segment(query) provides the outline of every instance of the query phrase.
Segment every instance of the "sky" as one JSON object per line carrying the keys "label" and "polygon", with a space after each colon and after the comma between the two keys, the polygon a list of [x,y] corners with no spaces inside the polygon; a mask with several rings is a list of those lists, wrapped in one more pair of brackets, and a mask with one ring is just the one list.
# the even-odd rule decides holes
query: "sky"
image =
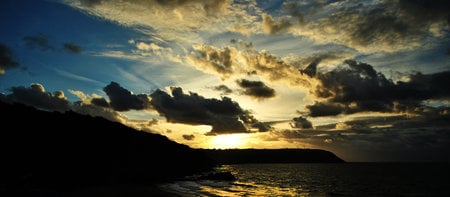
{"label": "sky", "polygon": [[285,0],[79,0],[1,0],[0,5],[0,100],[24,103],[44,110],[65,112],[69,110],[118,122],[143,131],[162,134],[175,141],[197,148],[318,148],[328,150],[348,161],[450,161],[450,147],[450,62],[450,3],[445,0],[370,0],[366,1],[332,0],[291,1]]}

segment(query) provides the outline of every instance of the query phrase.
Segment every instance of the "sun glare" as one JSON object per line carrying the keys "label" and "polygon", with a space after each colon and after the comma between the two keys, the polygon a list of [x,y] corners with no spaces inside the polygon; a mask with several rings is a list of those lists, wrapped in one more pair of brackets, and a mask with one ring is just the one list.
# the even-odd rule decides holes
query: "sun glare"
{"label": "sun glare", "polygon": [[246,144],[246,134],[228,134],[224,135],[219,135],[212,138],[210,142],[210,148],[221,149],[222,149],[243,148]]}

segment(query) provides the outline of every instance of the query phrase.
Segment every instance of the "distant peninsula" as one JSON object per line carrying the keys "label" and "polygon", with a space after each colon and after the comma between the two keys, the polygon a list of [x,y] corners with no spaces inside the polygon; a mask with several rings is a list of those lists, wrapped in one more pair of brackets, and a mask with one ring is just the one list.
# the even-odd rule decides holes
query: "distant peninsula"
{"label": "distant peninsula", "polygon": [[344,162],[329,151],[304,149],[242,149],[222,150],[194,149],[182,144],[176,143],[161,135],[138,131],[118,123],[109,121],[103,118],[82,115],[69,111],[63,113],[38,110],[32,107],[21,104],[0,102],[0,108],[3,115],[2,126],[0,133],[0,154],[2,158],[0,165],[0,193],[11,190],[18,191],[30,191],[46,189],[70,189],[82,187],[94,187],[104,185],[144,183],[155,183],[167,181],[193,174],[208,171],[221,164],[264,163],[333,162]]}
{"label": "distant peninsula", "polygon": [[202,151],[216,163],[219,164],[235,164],[258,163],[341,163],[346,161],[341,159],[334,154],[328,151],[317,149],[223,149],[203,149]]}

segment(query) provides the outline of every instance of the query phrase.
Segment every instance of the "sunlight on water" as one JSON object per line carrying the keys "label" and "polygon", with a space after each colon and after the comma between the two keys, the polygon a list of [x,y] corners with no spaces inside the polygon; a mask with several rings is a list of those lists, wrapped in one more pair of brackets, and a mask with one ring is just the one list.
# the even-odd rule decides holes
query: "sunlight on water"
{"label": "sunlight on water", "polygon": [[162,186],[165,190],[174,192],[183,196],[199,195],[212,196],[279,196],[307,196],[310,194],[306,191],[302,191],[297,188],[286,188],[271,186],[260,184],[253,182],[243,182],[237,181],[233,182],[227,181],[211,181],[206,180],[202,181],[184,181],[166,185]]}
{"label": "sunlight on water", "polygon": [[161,189],[175,193],[181,196],[450,196],[449,180],[446,175],[450,172],[450,167],[446,164],[407,164],[401,163],[397,164],[385,163],[349,163],[345,164],[259,164],[225,165],[216,169],[219,171],[229,171],[238,179],[234,181],[195,180],[181,181],[161,185]]}

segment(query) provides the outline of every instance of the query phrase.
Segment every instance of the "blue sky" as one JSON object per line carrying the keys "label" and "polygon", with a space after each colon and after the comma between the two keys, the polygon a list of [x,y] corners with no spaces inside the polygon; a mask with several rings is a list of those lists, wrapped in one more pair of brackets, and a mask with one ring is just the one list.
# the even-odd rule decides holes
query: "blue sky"
{"label": "blue sky", "polygon": [[[80,113],[105,117],[144,131],[163,134],[174,140],[194,147],[213,148],[274,148],[297,147],[321,148],[333,151],[345,159],[357,161],[410,160],[448,160],[449,124],[448,110],[450,94],[444,84],[449,81],[450,60],[449,3],[439,0],[426,2],[418,1],[289,1],[285,0],[267,1],[195,0],[191,1],[45,0],[3,0],[0,7],[1,43],[0,90],[4,99],[27,103],[44,109],[73,110]],[[53,98],[69,103],[69,108],[59,109],[52,106]]]}

